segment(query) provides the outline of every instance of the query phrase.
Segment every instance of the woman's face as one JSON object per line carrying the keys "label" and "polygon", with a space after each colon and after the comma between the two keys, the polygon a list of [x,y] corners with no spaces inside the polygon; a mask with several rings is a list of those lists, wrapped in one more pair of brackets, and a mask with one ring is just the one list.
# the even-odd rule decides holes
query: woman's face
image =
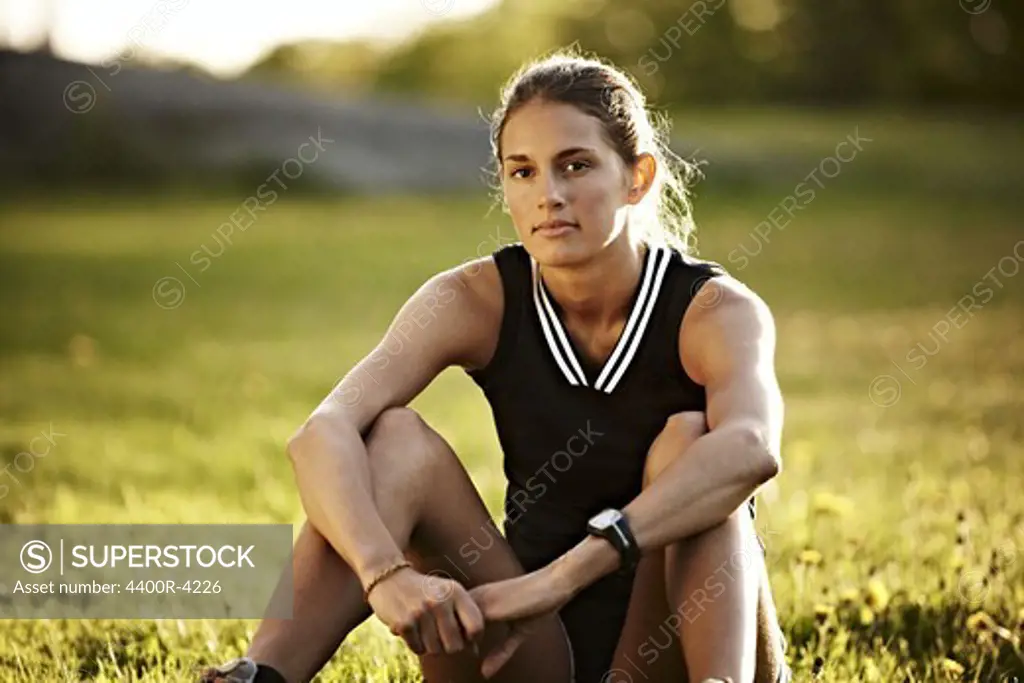
{"label": "woman's face", "polygon": [[533,101],[516,110],[507,121],[502,136],[501,176],[505,201],[520,239],[530,254],[542,265],[561,266],[576,264],[588,259],[622,234],[628,206],[638,200],[630,190],[633,178],[631,172],[603,135],[601,121],[568,104]]}

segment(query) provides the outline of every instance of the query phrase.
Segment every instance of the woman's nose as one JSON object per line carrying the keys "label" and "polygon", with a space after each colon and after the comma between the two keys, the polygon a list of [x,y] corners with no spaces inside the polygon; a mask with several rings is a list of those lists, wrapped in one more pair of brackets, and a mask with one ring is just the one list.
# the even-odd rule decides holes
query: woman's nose
{"label": "woman's nose", "polygon": [[544,209],[559,208],[565,205],[564,191],[560,183],[556,179],[550,178],[543,183],[540,199],[540,208]]}

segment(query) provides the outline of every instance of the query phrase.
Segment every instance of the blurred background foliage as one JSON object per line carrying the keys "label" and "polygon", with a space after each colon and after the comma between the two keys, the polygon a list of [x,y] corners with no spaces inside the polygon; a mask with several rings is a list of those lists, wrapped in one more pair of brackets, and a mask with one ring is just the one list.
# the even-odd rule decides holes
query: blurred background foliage
{"label": "blurred background foliage", "polygon": [[610,0],[506,0],[487,12],[464,21],[440,24],[390,50],[367,43],[332,44],[315,42],[282,46],[252,68],[251,76],[304,82],[324,89],[355,88],[366,91],[412,93],[428,97],[477,103],[494,100],[496,83],[503,81],[519,64],[551,46],[575,44],[597,52],[629,70],[656,101],[677,104],[829,104],[956,105],[1014,107],[1024,103],[1024,49],[1011,36],[1011,26],[1022,26],[1024,4],[1012,2],[899,0],[880,2],[793,0],[701,0],[697,2]]}
{"label": "blurred background foliage", "polygon": [[[1024,97],[1024,52],[1020,41],[1024,4],[1002,0],[893,0],[886,2],[787,0],[697,0],[693,2],[606,0],[505,0],[466,18],[447,17],[435,0],[410,1],[407,11],[423,15],[429,1],[436,17],[406,39],[315,40],[281,43],[235,77],[224,81],[192,64],[153,52],[143,43],[92,67],[59,60],[44,48],[31,56],[0,50],[0,92],[11,93],[0,112],[0,194],[15,194],[36,186],[164,187],[184,184],[192,193],[253,187],[304,138],[321,127],[340,139],[340,153],[295,181],[295,188],[340,193],[482,189],[487,179],[478,171],[489,163],[485,119],[498,103],[500,86],[525,62],[566,46],[603,57],[630,73],[647,94],[652,108],[674,121],[673,142],[682,154],[700,152],[716,169],[717,182],[759,183],[777,178],[779,166],[802,168],[814,163],[857,125],[881,134],[885,141],[872,156],[880,165],[862,176],[879,182],[924,183],[926,191],[955,186],[963,175],[980,173],[982,181],[1013,192],[1023,180],[1007,159],[1024,153],[1020,115]],[[946,183],[925,182],[913,169],[927,162]],[[52,106],[63,90],[65,108]]]}

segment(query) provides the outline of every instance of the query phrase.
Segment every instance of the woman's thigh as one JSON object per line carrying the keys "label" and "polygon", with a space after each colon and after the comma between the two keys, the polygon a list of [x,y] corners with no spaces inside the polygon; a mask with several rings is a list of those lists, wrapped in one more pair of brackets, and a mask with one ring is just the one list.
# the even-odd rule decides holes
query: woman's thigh
{"label": "woman's thigh", "polygon": [[[511,547],[496,527],[463,465],[444,439],[423,422],[433,460],[420,485],[429,491],[425,504],[414,526],[407,554],[417,569],[428,576],[424,585],[424,591],[437,590],[443,582],[431,582],[430,576],[452,578],[468,588],[521,575],[524,571]],[[532,681],[539,683],[568,683],[570,668],[569,646],[557,614],[541,622],[531,637],[491,681],[501,683]],[[479,672],[481,660],[468,650],[452,655],[427,655],[420,658],[426,683],[476,683],[485,681]],[[486,627],[480,655],[499,642],[505,632],[503,624],[490,624]],[[388,457],[401,458],[400,449],[383,449],[397,454]],[[386,467],[387,463],[377,461],[374,468]],[[386,501],[377,501],[379,505],[387,505]]]}

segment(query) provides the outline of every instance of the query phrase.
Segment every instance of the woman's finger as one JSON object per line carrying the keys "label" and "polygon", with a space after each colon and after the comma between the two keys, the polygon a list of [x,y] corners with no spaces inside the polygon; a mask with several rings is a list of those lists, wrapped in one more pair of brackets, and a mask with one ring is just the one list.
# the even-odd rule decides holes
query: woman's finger
{"label": "woman's finger", "polygon": [[435,621],[435,615],[431,610],[423,615],[419,621],[419,631],[422,641],[424,649],[427,654],[443,654],[444,650],[437,629]]}
{"label": "woman's finger", "polygon": [[438,635],[444,652],[451,654],[461,651],[465,645],[460,624],[455,614],[455,609],[452,601],[445,601],[435,612]]}
{"label": "woman's finger", "polygon": [[456,592],[454,599],[454,609],[466,638],[476,644],[482,637],[485,630],[485,623],[483,615],[477,604],[467,595]]}

